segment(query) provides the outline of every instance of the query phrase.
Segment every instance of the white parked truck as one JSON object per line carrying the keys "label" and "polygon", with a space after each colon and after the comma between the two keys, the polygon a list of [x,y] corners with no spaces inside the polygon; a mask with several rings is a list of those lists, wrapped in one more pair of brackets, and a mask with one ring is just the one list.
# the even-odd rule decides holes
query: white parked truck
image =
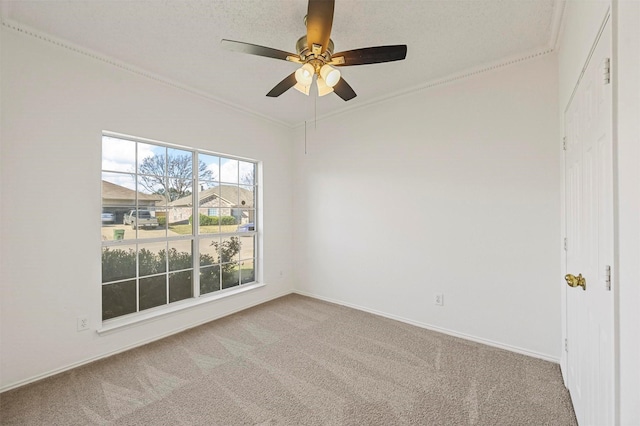
{"label": "white parked truck", "polygon": [[124,215],[123,224],[126,225],[130,225],[133,229],[149,227],[150,228],[156,228],[159,226],[158,219],[151,215],[150,211],[146,210],[132,210]]}

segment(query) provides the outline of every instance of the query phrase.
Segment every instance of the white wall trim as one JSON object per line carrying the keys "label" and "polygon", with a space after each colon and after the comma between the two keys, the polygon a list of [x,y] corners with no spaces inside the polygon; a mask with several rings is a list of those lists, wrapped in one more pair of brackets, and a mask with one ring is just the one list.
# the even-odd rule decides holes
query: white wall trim
{"label": "white wall trim", "polygon": [[102,62],[115,67],[169,86],[173,88],[178,89],[233,110],[239,113],[271,122],[287,128],[293,128],[294,126],[268,116],[211,95],[202,91],[134,66],[90,49],[76,45],[65,40],[59,39],[37,30],[10,20],[3,19],[0,23],[4,27],[18,33],[32,37]]}
{"label": "white wall trim", "polygon": [[[510,58],[504,58],[498,61],[484,64],[480,66],[464,70],[458,73],[451,74],[442,78],[429,81],[407,89],[403,89],[384,96],[377,97],[365,102],[356,105],[350,106],[316,117],[315,122],[370,107],[392,99],[399,98],[415,94],[421,91],[452,83],[478,75],[493,71],[553,53],[554,49],[550,48],[546,48],[541,50],[535,50],[527,54],[523,55],[514,56]],[[294,126],[296,128],[302,127],[307,122],[302,122]]]}
{"label": "white wall trim", "polygon": [[[233,103],[229,102],[183,84],[139,68],[97,52],[54,37],[42,32],[11,20],[2,19],[1,25],[6,28],[72,51],[118,68],[189,93],[224,106],[240,113],[265,120],[291,129],[303,126],[305,121],[292,125]],[[395,98],[404,96],[435,87],[447,84],[522,62],[534,59],[554,52],[552,47],[535,50],[527,54],[515,56],[488,63],[456,73],[387,95],[371,99],[372,100],[353,106],[349,106],[315,118],[315,121],[321,120],[364,108]],[[554,17],[552,37],[557,39],[565,2],[561,2],[563,7],[557,6],[554,12]]]}
{"label": "white wall trim", "polygon": [[368,308],[358,305],[297,290],[294,290],[293,293],[344,306],[387,318],[395,320],[415,326],[470,341],[524,355],[543,360],[559,364],[560,359],[549,355],[540,353],[494,341],[466,334],[420,322],[373,309]]}
{"label": "white wall trim", "polygon": [[245,304],[244,306],[221,313],[219,313],[210,318],[203,320],[194,322],[186,326],[176,328],[160,335],[149,338],[104,354],[92,357],[57,368],[5,386],[0,389],[0,394],[7,391],[38,381],[90,363],[116,355],[120,353],[128,351],[182,332],[187,330],[219,319],[270,301],[293,293],[288,290],[259,301],[254,303]]}

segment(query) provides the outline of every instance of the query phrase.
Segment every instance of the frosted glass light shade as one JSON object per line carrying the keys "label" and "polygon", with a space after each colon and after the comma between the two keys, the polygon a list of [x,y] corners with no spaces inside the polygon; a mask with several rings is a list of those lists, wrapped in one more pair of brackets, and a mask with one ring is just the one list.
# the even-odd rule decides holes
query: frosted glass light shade
{"label": "frosted glass light shade", "polygon": [[307,63],[297,70],[296,69],[295,75],[296,81],[303,86],[310,86],[313,80],[313,76],[315,72],[314,68],[311,64]]}
{"label": "frosted glass light shade", "polygon": [[323,76],[318,76],[317,80],[318,94],[321,97],[333,92],[334,90],[332,87],[328,86],[322,77]]}
{"label": "frosted glass light shade", "polygon": [[324,80],[327,86],[333,87],[337,84],[341,77],[340,71],[330,66],[325,64],[320,70],[320,75]]}

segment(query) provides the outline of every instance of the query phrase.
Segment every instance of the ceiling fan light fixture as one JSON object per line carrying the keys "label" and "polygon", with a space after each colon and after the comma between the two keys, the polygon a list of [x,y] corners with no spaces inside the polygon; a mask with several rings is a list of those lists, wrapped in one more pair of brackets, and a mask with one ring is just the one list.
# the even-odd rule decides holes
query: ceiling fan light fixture
{"label": "ceiling fan light fixture", "polygon": [[312,65],[307,63],[300,68],[295,72],[295,78],[298,84],[305,86],[309,86],[312,84],[313,78],[315,71]]}
{"label": "ceiling fan light fixture", "polygon": [[321,67],[320,71],[320,75],[326,84],[326,85],[330,87],[334,87],[339,81],[341,77],[340,71],[334,68],[327,64],[326,64]]}
{"label": "ceiling fan light fixture", "polygon": [[318,76],[317,81],[318,92],[318,96],[321,97],[331,93],[334,91],[333,87],[328,86],[322,77],[323,76]]}

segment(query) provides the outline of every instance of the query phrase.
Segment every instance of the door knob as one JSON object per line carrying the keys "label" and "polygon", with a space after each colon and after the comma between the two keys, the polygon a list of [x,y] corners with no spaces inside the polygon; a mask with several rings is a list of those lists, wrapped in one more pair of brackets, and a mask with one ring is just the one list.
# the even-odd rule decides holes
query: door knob
{"label": "door knob", "polygon": [[584,291],[585,289],[586,291],[586,280],[580,273],[577,277],[571,274],[568,274],[564,276],[567,283],[570,287],[582,287]]}

